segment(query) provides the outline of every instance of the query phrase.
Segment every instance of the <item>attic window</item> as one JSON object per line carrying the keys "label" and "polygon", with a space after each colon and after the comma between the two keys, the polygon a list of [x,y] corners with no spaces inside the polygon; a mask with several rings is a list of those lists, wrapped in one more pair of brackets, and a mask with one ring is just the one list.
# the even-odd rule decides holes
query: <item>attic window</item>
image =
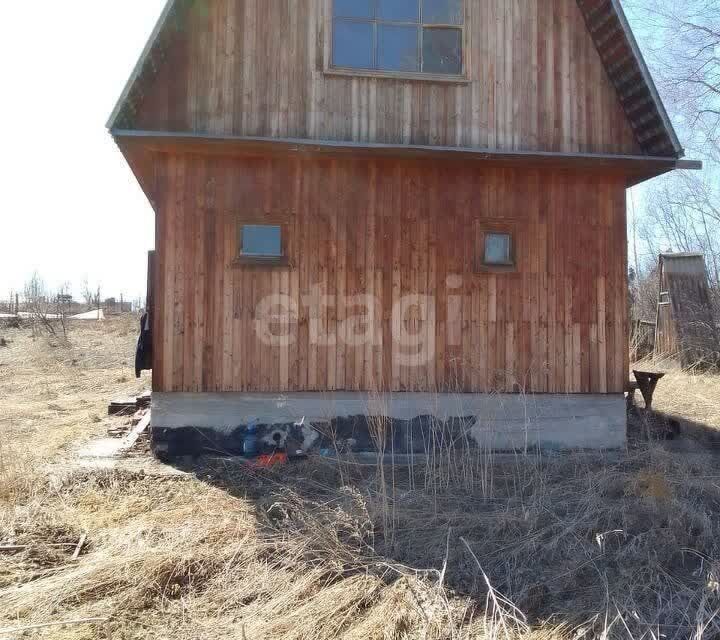
{"label": "attic window", "polygon": [[464,0],[333,0],[333,30],[331,64],[335,69],[455,76],[463,74],[463,50]]}

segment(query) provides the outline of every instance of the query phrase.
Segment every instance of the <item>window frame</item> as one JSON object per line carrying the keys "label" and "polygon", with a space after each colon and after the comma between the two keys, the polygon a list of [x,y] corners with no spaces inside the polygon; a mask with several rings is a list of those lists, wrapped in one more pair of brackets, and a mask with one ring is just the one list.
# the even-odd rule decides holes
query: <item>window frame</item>
{"label": "window frame", "polygon": [[[283,267],[289,265],[288,250],[288,226],[286,223],[277,221],[262,221],[242,219],[236,219],[235,224],[236,244],[235,258],[233,264],[237,266],[279,266]],[[248,226],[257,227],[271,227],[280,229],[281,256],[266,255],[243,254],[243,236],[244,228]]]}
{"label": "window frame", "polygon": [[[476,249],[475,272],[480,273],[515,273],[519,271],[520,259],[523,243],[523,236],[518,225],[515,221],[509,221],[486,224],[478,221],[475,235]],[[510,239],[510,263],[486,263],[486,239],[488,235],[508,235]]]}
{"label": "window frame", "polygon": [[[330,76],[344,76],[399,79],[454,84],[469,84],[469,70],[471,63],[471,53],[470,30],[467,25],[471,23],[471,8],[472,2],[468,0],[462,0],[463,20],[462,24],[439,24],[425,25],[421,22],[417,23],[411,23],[399,21],[385,21],[371,20],[375,24],[386,24],[392,26],[415,26],[419,28],[420,34],[418,40],[420,62],[422,62],[423,48],[422,32],[424,28],[455,29],[460,31],[462,59],[460,74],[426,73],[422,71],[396,71],[376,69],[364,69],[334,66],[333,62],[334,30],[335,21],[334,10],[334,0],[326,0],[318,4],[324,9],[320,20],[323,27],[323,72]],[[368,19],[341,18],[345,21],[367,23]],[[378,42],[374,41],[373,58],[377,56]]]}

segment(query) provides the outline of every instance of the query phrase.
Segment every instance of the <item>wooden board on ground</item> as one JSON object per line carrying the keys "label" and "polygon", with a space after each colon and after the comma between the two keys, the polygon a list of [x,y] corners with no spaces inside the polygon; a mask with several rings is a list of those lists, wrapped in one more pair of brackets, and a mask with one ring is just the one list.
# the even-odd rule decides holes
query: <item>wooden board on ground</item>
{"label": "wooden board on ground", "polygon": [[148,408],[151,403],[151,392],[146,391],[134,398],[120,398],[110,402],[108,408],[108,415],[130,415],[139,410]]}

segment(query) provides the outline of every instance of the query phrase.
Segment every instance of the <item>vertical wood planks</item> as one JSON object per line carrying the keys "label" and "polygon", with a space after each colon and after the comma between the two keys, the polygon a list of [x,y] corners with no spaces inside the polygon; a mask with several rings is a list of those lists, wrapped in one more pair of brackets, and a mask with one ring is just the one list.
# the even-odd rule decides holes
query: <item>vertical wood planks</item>
{"label": "vertical wood planks", "polygon": [[[162,154],[157,156],[158,258],[156,389],[171,391],[433,390],[621,393],[627,374],[627,309],[624,178],[607,174],[576,174],[558,171],[480,168],[465,164],[441,166],[426,162],[359,158],[263,158]],[[237,225],[241,223],[283,224],[290,265],[274,268],[237,266]],[[517,270],[506,274],[477,270],[482,258],[482,233],[490,228],[513,232],[517,250]],[[286,344],[276,348],[260,339],[262,322],[269,322],[270,333],[289,336]],[[403,296],[428,296],[430,306],[407,305],[404,315],[395,313]],[[278,294],[287,304],[262,310],[262,299]],[[421,346],[399,345],[392,337],[402,332]],[[422,358],[423,346],[433,355],[427,362]]]}
{"label": "vertical wood planks", "polygon": [[[575,0],[466,0],[468,82],[444,83],[340,76],[323,73],[323,59],[329,47],[325,0],[215,0],[207,11],[191,11],[184,27],[168,35],[164,61],[155,63],[155,72],[142,75],[133,127],[139,129],[240,135],[490,148],[605,153],[640,153],[640,149]],[[278,49],[277,41],[287,43]]]}

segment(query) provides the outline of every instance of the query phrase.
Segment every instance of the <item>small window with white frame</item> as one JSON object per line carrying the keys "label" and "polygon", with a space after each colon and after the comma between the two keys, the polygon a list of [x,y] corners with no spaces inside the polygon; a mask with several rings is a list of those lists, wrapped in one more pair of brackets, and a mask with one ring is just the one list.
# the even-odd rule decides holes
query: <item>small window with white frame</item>
{"label": "small window with white frame", "polygon": [[487,232],[484,237],[484,245],[483,249],[484,253],[483,262],[485,266],[494,267],[510,267],[514,266],[513,237],[511,233],[493,232]]}
{"label": "small window with white frame", "polygon": [[331,0],[333,9],[331,67],[335,69],[396,73],[409,73],[450,76],[460,76],[464,70],[463,44],[464,36],[464,0]]}

